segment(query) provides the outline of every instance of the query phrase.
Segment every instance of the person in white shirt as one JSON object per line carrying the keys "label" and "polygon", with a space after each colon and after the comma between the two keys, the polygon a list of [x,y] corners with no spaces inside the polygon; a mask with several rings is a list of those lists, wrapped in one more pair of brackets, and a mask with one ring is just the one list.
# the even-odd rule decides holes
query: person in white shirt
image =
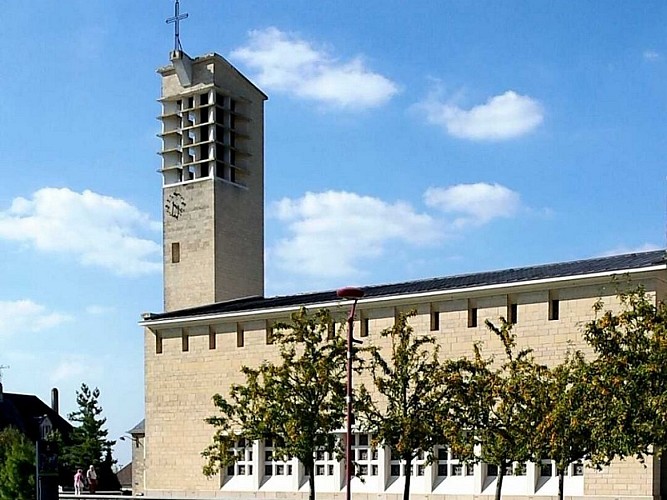
{"label": "person in white shirt", "polygon": [[88,470],[87,471],[86,476],[89,488],[89,492],[93,495],[96,491],[97,485],[97,477],[95,469],[93,465],[90,465]]}

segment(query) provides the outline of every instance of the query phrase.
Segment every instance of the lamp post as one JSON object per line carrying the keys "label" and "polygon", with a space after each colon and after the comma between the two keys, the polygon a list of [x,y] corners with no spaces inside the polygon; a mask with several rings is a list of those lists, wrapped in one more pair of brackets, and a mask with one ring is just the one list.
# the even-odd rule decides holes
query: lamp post
{"label": "lamp post", "polygon": [[359,299],[365,295],[362,289],[351,287],[346,287],[337,290],[337,296],[341,298],[354,300],[348,317],[347,354],[347,383],[346,402],[347,406],[346,415],[346,450],[345,454],[346,460],[346,500],[351,500],[352,456],[352,377],[353,345],[355,341],[353,335],[354,318],[356,310],[356,306]]}

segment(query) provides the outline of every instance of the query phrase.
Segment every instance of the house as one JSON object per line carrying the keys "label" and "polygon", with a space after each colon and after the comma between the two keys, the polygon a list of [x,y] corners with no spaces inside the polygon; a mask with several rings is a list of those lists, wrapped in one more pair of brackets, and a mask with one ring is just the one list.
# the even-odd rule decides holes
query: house
{"label": "house", "polygon": [[58,389],[52,389],[51,406],[47,405],[36,396],[32,395],[3,392],[2,384],[0,384],[0,430],[10,426],[16,428],[34,442],[45,439],[50,432],[57,431],[66,439],[72,433],[72,427],[70,423],[59,415]]}

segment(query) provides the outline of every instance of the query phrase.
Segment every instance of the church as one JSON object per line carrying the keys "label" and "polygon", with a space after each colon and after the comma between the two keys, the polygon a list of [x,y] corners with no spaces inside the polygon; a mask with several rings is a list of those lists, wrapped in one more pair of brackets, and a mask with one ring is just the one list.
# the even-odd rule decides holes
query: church
{"label": "church", "polygon": [[[273,297],[264,297],[264,93],[220,55],[210,54],[192,58],[176,45],[168,65],[157,70],[161,78],[161,108],[164,288],[164,312],[146,313],[140,322],[145,334],[145,409],[143,473],[139,490],[148,496],[179,498],[308,498],[308,483],[298,460],[281,461],[272,455],[272,442],[239,443],[240,460],[213,480],[203,476],[201,451],[210,443],[214,429],[203,420],[216,412],[211,399],[214,393],[226,394],[231,384],[242,380],[240,367],[277,359],[277,347],[271,343],[270,327],[301,307],[330,309],[337,321],[344,322],[350,306],[332,291]],[[490,354],[501,349],[484,324],[485,319],[511,318],[520,347],[531,346],[538,360],[550,364],[560,362],[570,344],[586,350],[581,331],[583,323],[593,317],[593,305],[599,298],[610,308],[618,307],[614,277],[643,286],[654,300],[666,299],[667,263],[663,250],[366,287],[358,303],[354,329],[364,342],[383,346],[379,332],[392,324],[399,311],[417,310],[411,322],[416,332],[433,335],[440,345],[442,358],[471,355],[473,342],[482,341]],[[574,463],[566,473],[565,492],[566,498],[608,500],[625,498],[657,500],[665,487],[661,462],[649,457],[645,464],[628,459],[599,471]],[[410,472],[413,499],[479,499],[493,496],[496,478],[491,466],[461,463],[447,448],[437,450],[433,464],[418,460]],[[352,479],[352,494],[355,499],[400,499],[407,470],[387,449],[371,449],[369,434],[356,433],[352,442],[353,458],[362,477]],[[552,461],[518,464],[504,481],[504,499],[556,498],[558,481]],[[345,464],[322,452],[316,456],[315,479],[319,498],[334,500],[345,498]],[[370,383],[362,373],[360,382]]]}

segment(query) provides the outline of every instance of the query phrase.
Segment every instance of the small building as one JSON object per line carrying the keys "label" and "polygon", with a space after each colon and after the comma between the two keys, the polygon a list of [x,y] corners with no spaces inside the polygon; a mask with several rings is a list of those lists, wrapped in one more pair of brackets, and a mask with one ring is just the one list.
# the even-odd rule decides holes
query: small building
{"label": "small building", "polygon": [[45,439],[50,432],[57,431],[66,439],[70,436],[73,428],[69,422],[59,415],[58,390],[54,388],[52,392],[51,407],[34,395],[11,393],[4,392],[0,383],[0,430],[9,427],[13,427],[20,431],[33,442]]}

